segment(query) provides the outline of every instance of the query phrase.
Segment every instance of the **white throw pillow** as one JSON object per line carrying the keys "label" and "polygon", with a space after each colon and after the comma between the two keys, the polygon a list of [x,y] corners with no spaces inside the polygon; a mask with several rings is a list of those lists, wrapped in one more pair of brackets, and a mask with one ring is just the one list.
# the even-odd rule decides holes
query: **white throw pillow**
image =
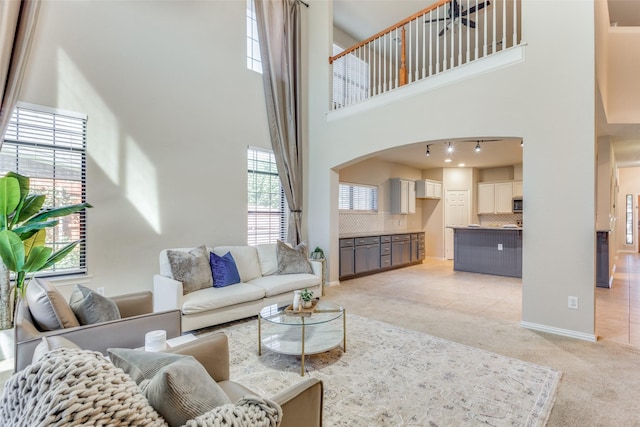
{"label": "white throw pillow", "polygon": [[214,248],[214,253],[220,256],[224,256],[228,252],[230,252],[236,264],[242,282],[246,283],[251,280],[262,276],[262,273],[258,256],[258,253],[255,247],[246,245],[248,246],[220,246]]}
{"label": "white throw pillow", "polygon": [[257,251],[260,262],[261,271],[263,276],[271,275],[276,273],[278,269],[278,265],[276,248],[276,244],[261,244],[256,246]]}

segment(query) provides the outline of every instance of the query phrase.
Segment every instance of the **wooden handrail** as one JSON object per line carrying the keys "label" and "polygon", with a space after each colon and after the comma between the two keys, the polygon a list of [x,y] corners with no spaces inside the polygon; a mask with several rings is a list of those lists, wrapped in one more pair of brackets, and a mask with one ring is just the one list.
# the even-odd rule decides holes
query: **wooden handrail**
{"label": "wooden handrail", "polygon": [[365,40],[338,54],[329,58],[329,63],[332,64],[336,60],[354,51],[372,41],[406,24],[420,16],[451,2],[451,0],[441,0],[414,14],[379,32]]}

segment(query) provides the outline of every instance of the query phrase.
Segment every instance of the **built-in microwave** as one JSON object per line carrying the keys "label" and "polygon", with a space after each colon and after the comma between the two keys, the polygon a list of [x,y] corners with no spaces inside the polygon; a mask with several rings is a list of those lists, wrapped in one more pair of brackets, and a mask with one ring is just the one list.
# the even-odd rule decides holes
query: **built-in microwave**
{"label": "built-in microwave", "polygon": [[513,198],[512,209],[513,213],[522,213],[523,211],[523,199],[520,197],[516,197],[518,198]]}

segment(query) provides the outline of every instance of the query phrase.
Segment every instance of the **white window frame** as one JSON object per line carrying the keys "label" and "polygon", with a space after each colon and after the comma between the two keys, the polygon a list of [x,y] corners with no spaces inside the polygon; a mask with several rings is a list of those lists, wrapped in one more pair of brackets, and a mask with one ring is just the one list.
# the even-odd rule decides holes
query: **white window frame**
{"label": "white window frame", "polygon": [[[47,195],[44,207],[54,207],[86,202],[86,171],[87,115],[31,104],[19,102],[14,110],[0,152],[0,173],[3,177],[7,172],[12,171],[30,178],[32,192]],[[36,273],[35,276],[44,277],[63,275],[87,274],[86,251],[87,228],[85,209],[74,214],[58,218],[59,224],[55,227],[47,229],[46,245],[53,248],[54,252],[74,241],[81,240],[76,248],[60,262],[49,268]]]}
{"label": "white window frame", "polygon": [[246,27],[247,38],[246,42],[247,52],[247,68],[260,74],[262,74],[262,66],[260,50],[260,46],[257,25],[254,0],[247,0]]}
{"label": "white window frame", "polygon": [[[278,239],[286,242],[289,210],[284,193],[277,171],[274,154],[272,150],[254,147],[248,147],[247,153],[248,175],[247,195],[248,199],[247,226],[247,239],[248,245],[275,243]],[[268,206],[258,206],[258,200],[268,200]],[[270,187],[269,191],[259,191],[266,187]],[[261,183],[266,185],[260,186]],[[273,187],[277,185],[277,189]]]}

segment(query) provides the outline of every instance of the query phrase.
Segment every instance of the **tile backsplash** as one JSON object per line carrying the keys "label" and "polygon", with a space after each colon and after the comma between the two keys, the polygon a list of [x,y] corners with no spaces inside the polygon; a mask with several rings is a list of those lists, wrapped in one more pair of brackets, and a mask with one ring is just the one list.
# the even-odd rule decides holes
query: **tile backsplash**
{"label": "tile backsplash", "polygon": [[342,234],[378,232],[400,232],[408,230],[416,230],[420,228],[421,211],[417,210],[416,214],[405,215],[397,214],[391,214],[387,212],[380,212],[376,214],[341,213],[339,216],[339,233]]}
{"label": "tile backsplash", "polygon": [[522,221],[522,213],[518,214],[486,214],[478,215],[479,221],[480,226],[501,226],[505,224],[520,224]]}

